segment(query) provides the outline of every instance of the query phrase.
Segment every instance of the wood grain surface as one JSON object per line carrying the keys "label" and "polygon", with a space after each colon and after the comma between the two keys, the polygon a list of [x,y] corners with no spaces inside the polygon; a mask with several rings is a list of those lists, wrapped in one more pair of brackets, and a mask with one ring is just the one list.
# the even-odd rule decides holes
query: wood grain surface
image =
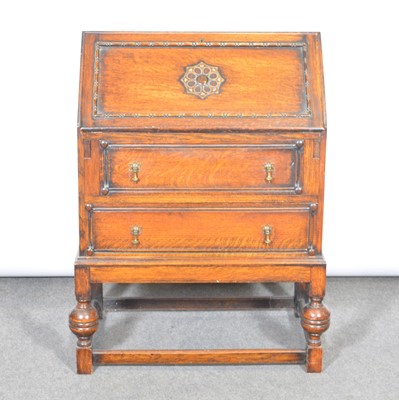
{"label": "wood grain surface", "polygon": [[[305,265],[285,266],[270,266],[266,265],[248,266],[244,264],[234,266],[227,264],[223,266],[162,266],[162,262],[158,260],[158,266],[146,266],[135,265],[130,267],[122,266],[93,266],[90,268],[91,272],[91,282],[96,283],[100,282],[107,283],[227,283],[272,282],[310,282],[311,268]],[[144,259],[143,264],[146,264]]]}
{"label": "wood grain surface", "polygon": [[[149,147],[133,145],[118,144],[109,145],[103,161],[104,169],[107,173],[108,186],[110,190],[128,192],[139,191],[143,189],[182,190],[214,189],[221,190],[226,189],[243,190],[254,189],[266,191],[294,191],[299,166],[297,159],[297,147],[293,144],[272,144],[268,145],[224,147],[220,146],[159,146],[153,145]],[[137,183],[133,181],[130,166],[135,162],[140,164]],[[265,164],[272,163],[271,182],[266,181]]]}
{"label": "wood grain surface", "polygon": [[[193,250],[212,251],[234,249],[238,251],[280,251],[287,252],[291,251],[306,252],[311,243],[309,224],[310,219],[309,208],[305,207],[277,208],[265,209],[204,208],[128,209],[94,209],[92,220],[93,247],[95,251],[127,251],[131,252],[142,251],[182,251]],[[140,227],[139,244],[134,246],[131,229],[134,225]],[[269,226],[271,230],[269,245],[265,244],[265,236],[263,230],[264,226]]]}
{"label": "wood grain surface", "polygon": [[293,364],[305,362],[305,350],[256,349],[250,350],[244,349],[236,350],[224,349],[222,350],[122,350],[120,351],[116,350],[96,351],[93,355],[94,363],[99,364],[173,364],[171,365],[203,364],[207,365],[214,364]]}
{"label": "wood grain surface", "polygon": [[[150,46],[144,42],[141,46],[129,45],[121,45],[115,41],[110,44],[98,41],[99,53],[99,72],[98,105],[97,114],[128,115],[137,114],[147,116],[152,114],[161,115],[169,114],[173,116],[197,114],[206,117],[210,114],[214,116],[229,115],[280,114],[301,115],[306,114],[306,100],[304,46],[292,47],[290,42],[279,47],[255,47],[244,44],[237,46],[230,42],[225,46],[180,46],[169,41],[169,46],[162,46],[163,41],[157,46]],[[220,94],[212,95],[204,100],[188,95],[180,81],[186,66],[197,64],[200,60],[217,67],[225,80]]]}
{"label": "wood grain surface", "polygon": [[[181,129],[194,128],[198,130],[227,129],[245,125],[247,129],[269,129],[285,127],[290,129],[313,128],[324,129],[325,123],[323,104],[323,87],[320,51],[320,39],[318,34],[285,34],[255,33],[251,34],[211,33],[186,33],[182,34],[162,33],[155,34],[137,33],[92,33],[84,33],[82,61],[81,109],[80,118],[81,125],[87,127],[116,127],[170,129]],[[195,64],[201,61],[218,67],[225,81],[221,88],[221,93],[202,99],[187,94],[180,80],[187,66]]]}

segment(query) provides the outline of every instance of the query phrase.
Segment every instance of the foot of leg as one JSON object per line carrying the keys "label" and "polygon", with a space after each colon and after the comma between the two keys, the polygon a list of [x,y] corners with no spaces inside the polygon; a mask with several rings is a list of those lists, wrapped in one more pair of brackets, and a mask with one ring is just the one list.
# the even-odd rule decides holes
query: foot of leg
{"label": "foot of leg", "polygon": [[317,347],[313,348],[308,346],[306,356],[306,371],[309,373],[318,373],[322,372],[322,361],[323,351],[322,347]]}

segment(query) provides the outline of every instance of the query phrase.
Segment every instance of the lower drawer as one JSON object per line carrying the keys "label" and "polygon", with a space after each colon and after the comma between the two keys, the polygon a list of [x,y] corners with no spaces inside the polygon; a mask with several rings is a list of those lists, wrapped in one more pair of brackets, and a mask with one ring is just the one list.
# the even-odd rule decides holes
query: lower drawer
{"label": "lower drawer", "polygon": [[138,252],[225,251],[243,252],[247,251],[266,252],[311,252],[313,240],[313,221],[316,204],[302,206],[258,208],[107,208],[91,207],[89,213],[89,255],[98,252]]}

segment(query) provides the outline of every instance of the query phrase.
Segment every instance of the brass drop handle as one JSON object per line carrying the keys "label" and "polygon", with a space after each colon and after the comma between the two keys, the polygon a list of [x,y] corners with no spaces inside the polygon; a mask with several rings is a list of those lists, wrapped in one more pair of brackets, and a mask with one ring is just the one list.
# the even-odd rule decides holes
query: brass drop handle
{"label": "brass drop handle", "polygon": [[264,245],[265,243],[268,247],[270,245],[272,241],[271,239],[272,227],[267,225],[268,226],[264,226],[262,229],[264,236]]}
{"label": "brass drop handle", "polygon": [[264,167],[266,175],[265,180],[267,183],[271,183],[273,178],[272,174],[274,171],[274,165],[271,163],[269,162],[265,164]]}
{"label": "brass drop handle", "polygon": [[131,233],[133,236],[132,244],[133,246],[137,246],[140,244],[139,237],[140,233],[141,235],[142,229],[140,226],[134,225],[134,226],[130,228],[131,232]]}
{"label": "brass drop handle", "polygon": [[130,165],[130,171],[132,175],[132,181],[137,184],[139,181],[139,179],[138,174],[141,168],[141,165],[137,162],[136,161],[131,164]]}

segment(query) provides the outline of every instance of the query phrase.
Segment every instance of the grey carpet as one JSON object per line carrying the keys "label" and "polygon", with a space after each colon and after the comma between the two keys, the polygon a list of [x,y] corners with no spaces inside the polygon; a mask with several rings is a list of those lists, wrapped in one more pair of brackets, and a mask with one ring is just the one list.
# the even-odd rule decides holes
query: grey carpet
{"label": "grey carpet", "polygon": [[[332,313],[332,324],[323,341],[325,350],[324,370],[323,374],[307,374],[302,365],[218,366],[98,366],[92,376],[78,376],[75,372],[75,338],[68,329],[67,318],[69,311],[74,307],[73,280],[69,278],[2,278],[0,282],[0,399],[174,399],[229,399],[274,399],[399,399],[399,278],[329,278],[325,301]],[[95,348],[196,348],[305,347],[304,337],[298,321],[290,310],[207,312],[150,312],[108,313],[95,337],[94,344]],[[221,296],[272,295],[283,296],[292,294],[292,285],[285,284],[237,285],[106,285],[106,294],[113,296],[193,296],[200,295]]]}

